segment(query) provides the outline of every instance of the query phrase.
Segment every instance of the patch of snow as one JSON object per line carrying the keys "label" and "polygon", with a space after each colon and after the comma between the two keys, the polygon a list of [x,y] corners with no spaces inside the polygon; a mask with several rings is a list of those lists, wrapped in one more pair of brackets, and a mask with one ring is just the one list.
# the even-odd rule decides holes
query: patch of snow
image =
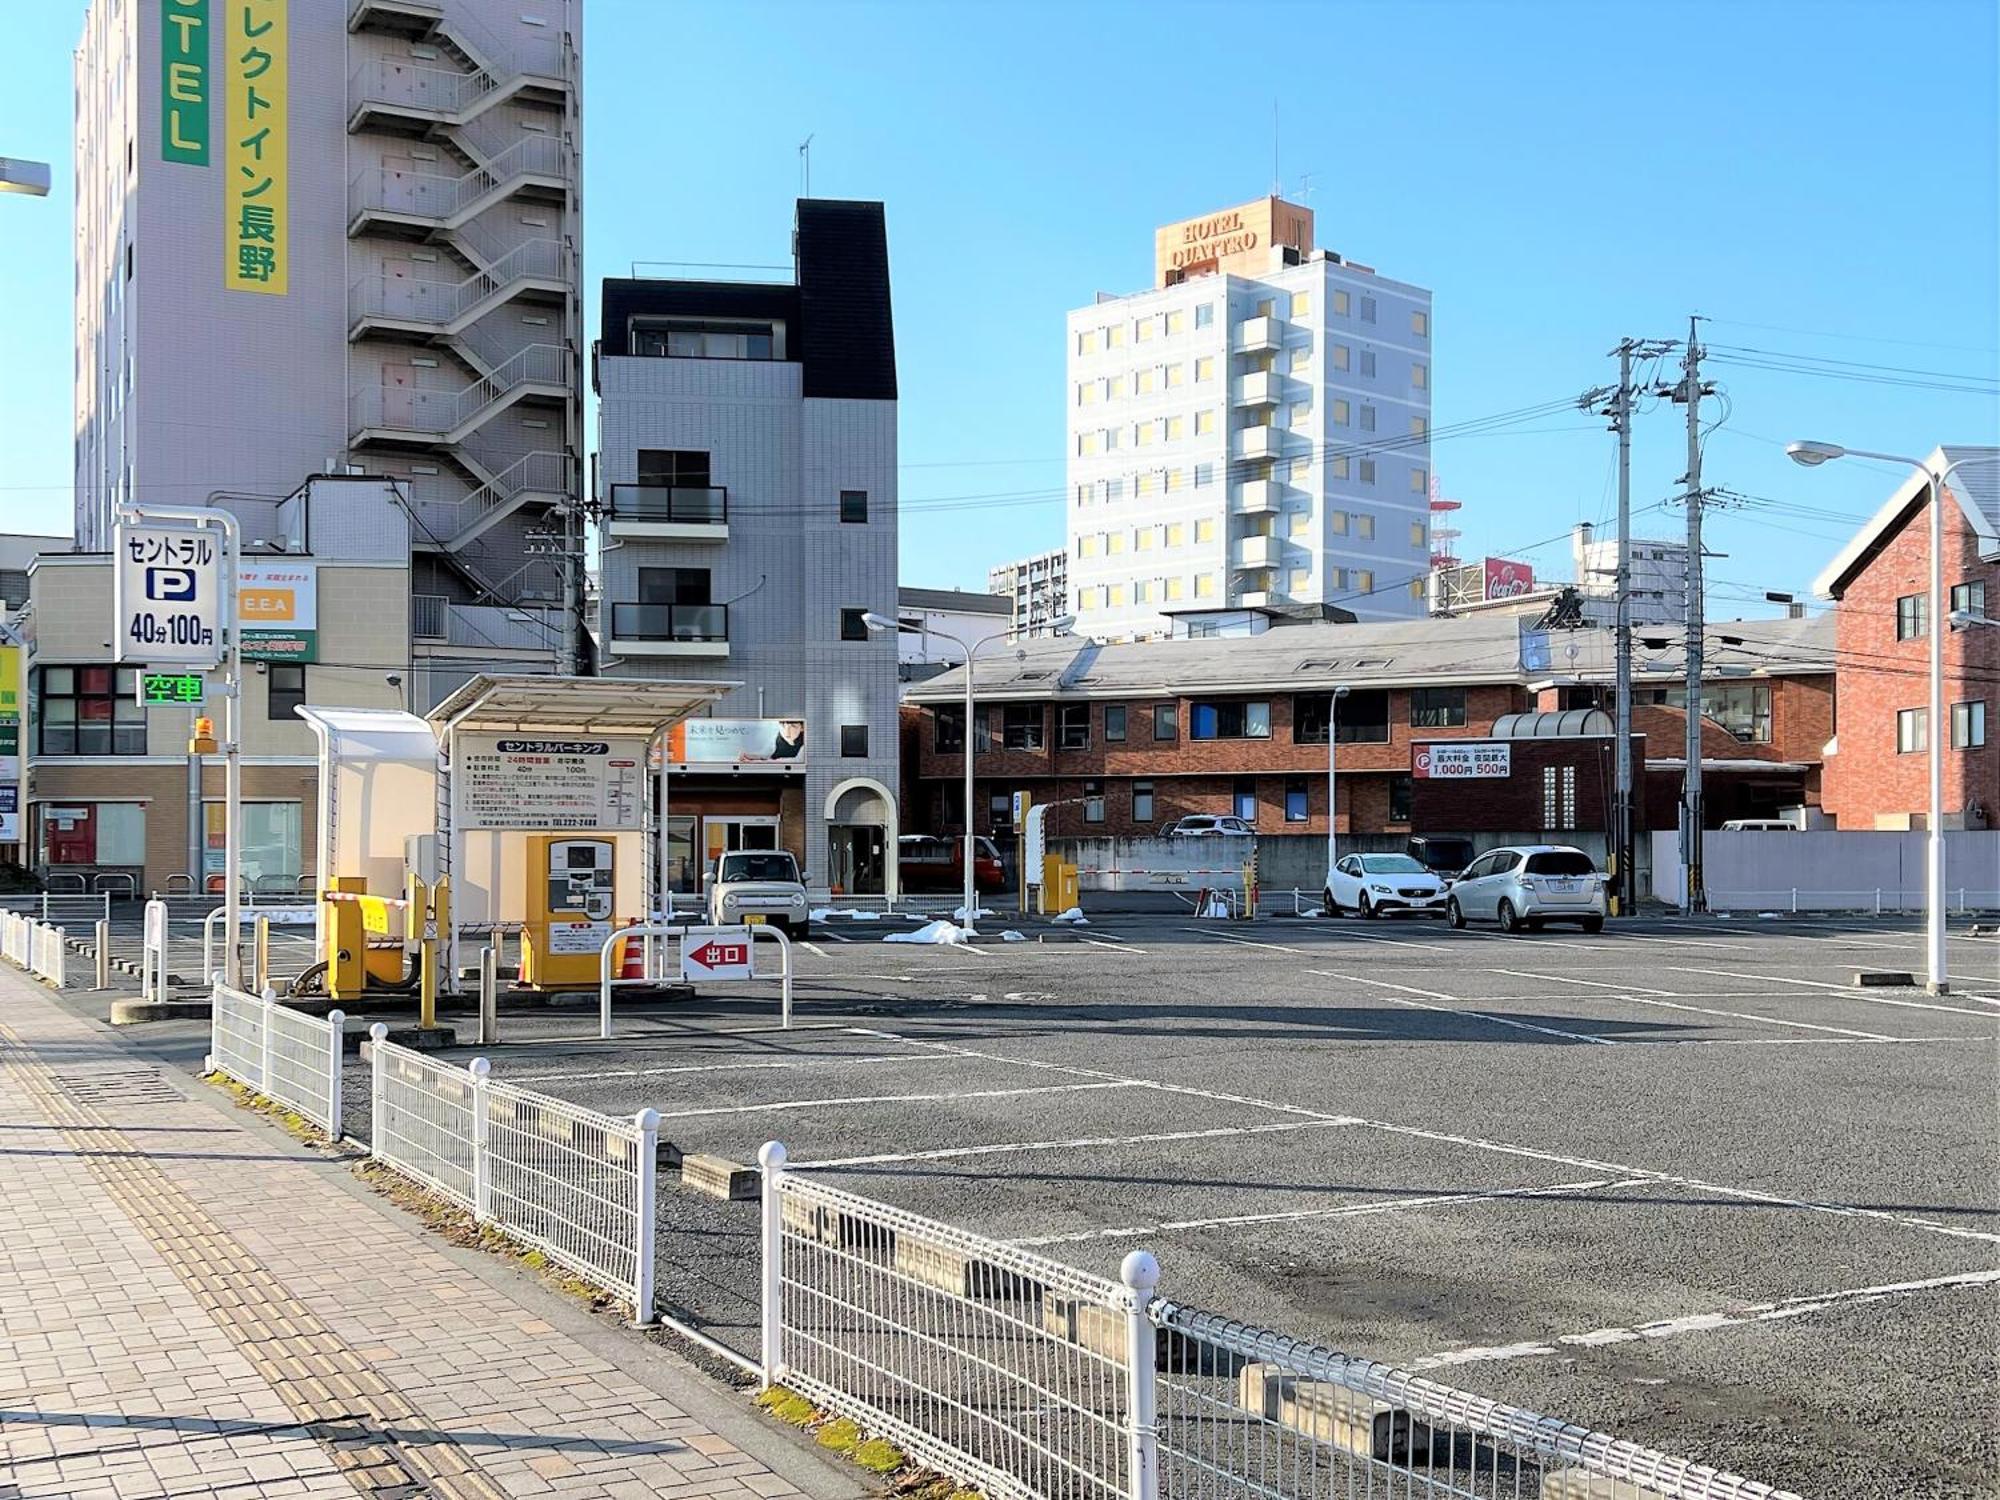
{"label": "patch of snow", "polygon": [[889,943],[898,943],[932,945],[963,945],[967,942],[966,930],[941,919],[928,923],[912,932],[886,934],[882,941]]}
{"label": "patch of snow", "polygon": [[[973,912],[972,920],[978,920],[996,915],[994,911],[980,906]],[[963,922],[967,919],[966,908],[962,904],[953,910],[952,917],[959,922]]]}
{"label": "patch of snow", "polygon": [[845,920],[863,922],[871,922],[881,920],[881,914],[868,910],[835,908],[830,907],[811,910],[810,917],[813,921],[823,921]]}
{"label": "patch of snow", "polygon": [[1073,925],[1089,925],[1088,919],[1084,915],[1079,907],[1072,907],[1052,918],[1053,921]]}
{"label": "patch of snow", "polygon": [[1010,929],[1002,932],[1001,937],[1004,942],[1024,942],[1028,941],[1027,937],[1019,931]]}

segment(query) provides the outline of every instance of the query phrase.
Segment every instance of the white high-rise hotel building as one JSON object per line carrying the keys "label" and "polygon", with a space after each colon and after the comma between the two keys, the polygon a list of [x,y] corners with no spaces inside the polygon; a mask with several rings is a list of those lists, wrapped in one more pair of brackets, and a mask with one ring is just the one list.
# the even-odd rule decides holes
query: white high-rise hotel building
{"label": "white high-rise hotel building", "polygon": [[1313,247],[1311,210],[1268,198],[1156,231],[1156,287],[1130,296],[1107,296],[1068,315],[1069,581],[1080,632],[1105,640],[1141,639],[1191,630],[1255,630],[1267,612],[1334,605],[1364,620],[1422,617],[1429,552],[1431,293]]}

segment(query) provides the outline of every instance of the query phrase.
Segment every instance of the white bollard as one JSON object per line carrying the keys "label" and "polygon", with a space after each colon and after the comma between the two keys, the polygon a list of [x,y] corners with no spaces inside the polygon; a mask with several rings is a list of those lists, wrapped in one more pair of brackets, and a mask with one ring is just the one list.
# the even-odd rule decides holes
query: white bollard
{"label": "white bollard", "polygon": [[635,1114],[634,1123],[638,1133],[637,1183],[635,1197],[637,1220],[635,1279],[634,1325],[643,1327],[654,1323],[655,1227],[657,1212],[656,1189],[659,1113],[651,1108],[643,1108]]}
{"label": "white bollard", "polygon": [[780,1186],[788,1154],[782,1142],[771,1140],[759,1149],[758,1159],[762,1172],[762,1269],[760,1347],[763,1380],[766,1389],[778,1383],[784,1373],[782,1358],[783,1237]]}
{"label": "white bollard", "polygon": [[345,1013],[340,1008],[329,1011],[327,1020],[331,1028],[328,1083],[329,1087],[328,1130],[331,1137],[338,1142],[342,1135],[343,1113],[343,1091],[342,1087]]}
{"label": "white bollard", "polygon": [[1158,1500],[1155,1355],[1156,1333],[1148,1311],[1159,1277],[1159,1267],[1153,1254],[1139,1249],[1126,1255],[1119,1271],[1131,1301],[1128,1310],[1127,1364],[1130,1387],[1128,1399],[1128,1439],[1131,1500]]}
{"label": "white bollard", "polygon": [[472,1082],[473,1100],[472,1110],[473,1160],[473,1202],[476,1221],[490,1222],[490,1167],[488,1156],[487,1083],[491,1064],[483,1057],[475,1057],[467,1065]]}

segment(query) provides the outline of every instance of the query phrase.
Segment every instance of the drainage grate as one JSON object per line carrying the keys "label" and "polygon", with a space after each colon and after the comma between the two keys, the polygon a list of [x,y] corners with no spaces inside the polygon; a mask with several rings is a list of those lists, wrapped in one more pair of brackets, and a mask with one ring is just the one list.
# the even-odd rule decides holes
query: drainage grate
{"label": "drainage grate", "polygon": [[54,1075],[70,1098],[84,1105],[183,1103],[183,1096],[171,1086],[157,1068],[145,1066],[76,1070],[55,1070]]}

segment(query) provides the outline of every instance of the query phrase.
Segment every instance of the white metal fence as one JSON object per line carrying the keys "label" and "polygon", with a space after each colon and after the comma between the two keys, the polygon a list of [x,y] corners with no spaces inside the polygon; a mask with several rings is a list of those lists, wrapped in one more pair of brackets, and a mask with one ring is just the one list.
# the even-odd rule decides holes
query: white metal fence
{"label": "white metal fence", "polygon": [[217,982],[212,989],[210,1069],[234,1078],[276,1102],[289,1107],[337,1138],[342,1130],[342,1060],[344,1013],[334,1009],[324,1020],[283,1005],[268,990],[261,996]]}
{"label": "white metal fence", "polygon": [[1366,1361],[1156,1298],[1153,1257],[1135,1251],[1116,1284],[785,1170],[782,1146],[764,1148],[762,1352],[766,1383],[783,1383],[885,1435],[929,1463],[1001,1500],[1318,1500],[1337,1496],[1587,1500],[1798,1500],[1774,1488]]}
{"label": "white metal fence", "polygon": [[[1922,911],[1926,905],[1926,832],[1815,829],[1798,831],[1713,830],[1703,835],[1703,881],[1709,910],[1837,911],[1891,913]],[[1954,913],[2000,908],[2000,830],[1945,830],[1945,899]],[[1682,896],[1677,834],[1658,830],[1652,836],[1653,893],[1659,900],[1678,905]]]}
{"label": "white metal fence", "polygon": [[89,894],[70,892],[40,892],[0,896],[0,912],[14,913],[65,927],[83,927],[110,916],[111,894],[107,891]]}
{"label": "white metal fence", "polygon": [[66,983],[67,959],[66,929],[13,912],[0,912],[0,957],[61,989]]}
{"label": "white metal fence", "polygon": [[422,1183],[633,1306],[635,1323],[653,1319],[655,1192],[659,1115],[649,1108],[626,1120],[597,1113],[558,1099],[492,1080],[486,1058],[457,1068],[387,1042],[384,1026],[372,1027],[371,1144],[373,1157]]}

